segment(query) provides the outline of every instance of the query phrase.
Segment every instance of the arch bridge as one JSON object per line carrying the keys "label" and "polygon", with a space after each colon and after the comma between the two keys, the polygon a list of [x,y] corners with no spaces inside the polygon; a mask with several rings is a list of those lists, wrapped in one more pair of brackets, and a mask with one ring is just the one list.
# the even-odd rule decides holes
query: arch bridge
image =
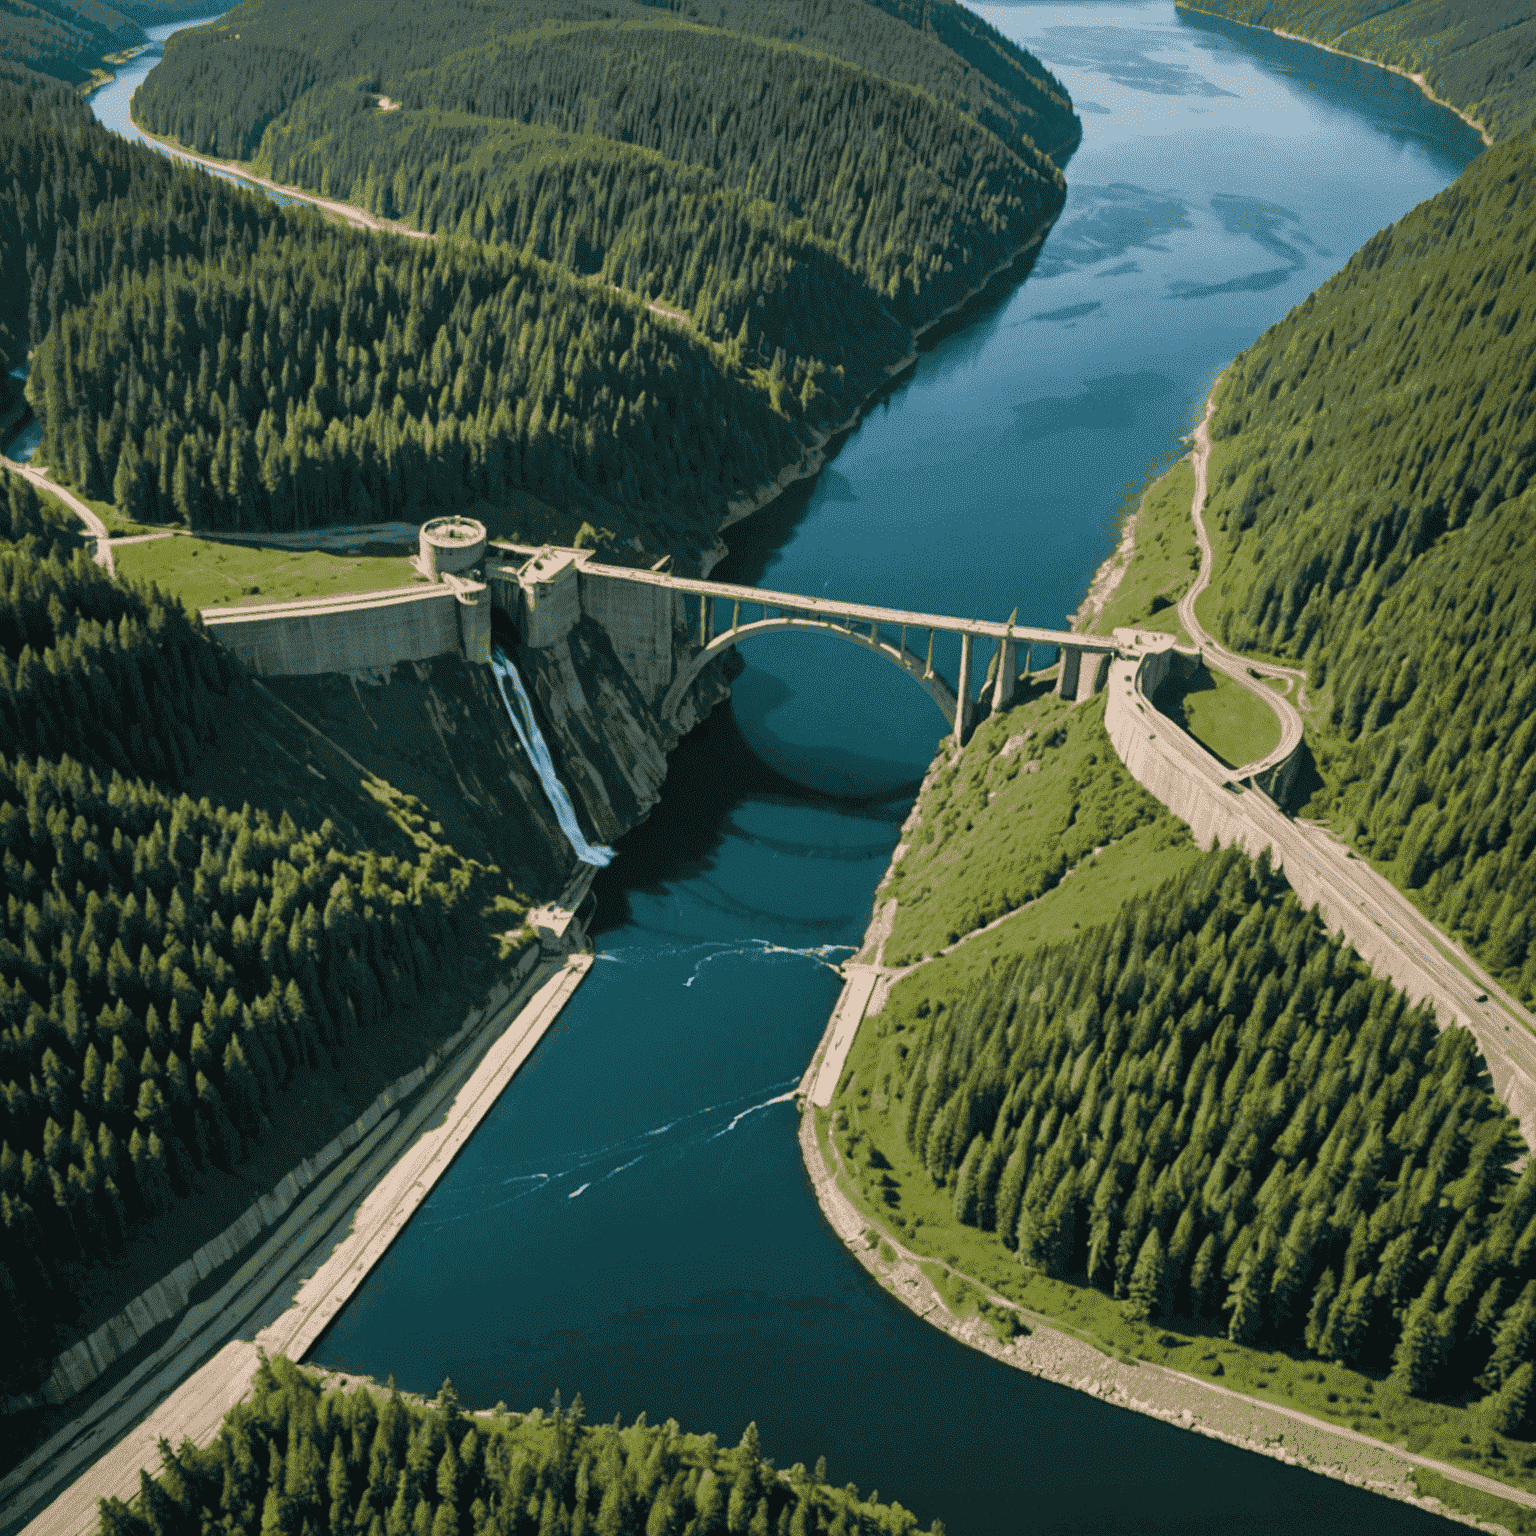
{"label": "arch bridge", "polygon": [[[621,660],[665,721],[674,722],[693,684],[710,663],[744,641],[772,633],[824,634],[867,649],[903,670],[926,691],[962,743],[979,717],[1010,705],[1020,678],[1029,676],[1033,649],[1050,648],[1061,655],[1055,692],[1073,699],[1090,697],[1102,683],[1117,645],[1107,637],[885,607],[676,576],[663,569],[633,569],[594,562],[587,551],[492,543],[486,570],[497,604],[513,617],[526,644],[539,648],[562,638],[583,614],[596,620],[608,633]],[[953,688],[933,667],[934,642],[941,633],[960,637],[958,684]],[[977,641],[993,645],[991,669],[979,698],[972,695],[973,657]]]}

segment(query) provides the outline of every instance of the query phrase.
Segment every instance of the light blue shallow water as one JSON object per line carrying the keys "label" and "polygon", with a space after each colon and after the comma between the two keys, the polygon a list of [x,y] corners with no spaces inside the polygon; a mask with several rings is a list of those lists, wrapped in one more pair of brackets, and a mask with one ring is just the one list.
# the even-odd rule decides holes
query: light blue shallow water
{"label": "light blue shallow water", "polygon": [[[750,1418],[781,1465],[827,1454],[832,1472],[963,1532],[1400,1532],[1443,1525],[1424,1514],[1029,1379],[954,1345],[873,1287],[822,1221],[800,1164],[787,1092],[799,1077],[839,990],[832,966],[856,946],[908,800],[944,723],[923,694],[892,668],[828,639],[759,639],[733,699],[677,752],[661,806],[598,877],[601,928],[595,970],[436,1191],[314,1352],[319,1360],[430,1391],[450,1372],[466,1401],[527,1405],[582,1391],[592,1419],[645,1412],[735,1439]],[[1395,76],[1258,33],[1181,16],[1161,0],[1141,5],[1083,3],[978,7],[1061,75],[1084,118],[1085,142],[1067,168],[1070,200],[1027,282],[987,297],[869,415],[814,486],[731,531],[733,554],[717,575],[807,592],[1058,625],[1076,605],[1141,487],[1176,458],[1212,381],[1229,358],[1325,278],[1371,233],[1447,183],[1480,148],[1476,135]]]}
{"label": "light blue shallow water", "polygon": [[[159,150],[163,148],[146,135],[133,123],[130,110],[132,98],[139,85],[163,56],[165,42],[176,32],[207,24],[222,14],[222,10],[199,17],[191,18],[144,29],[148,45],[145,51],[116,69],[114,80],[93,93],[90,98],[92,108],[99,121],[121,136]],[[236,185],[253,186],[241,178],[221,172],[212,173]],[[274,201],[286,205],[293,203],[294,199],[263,192]]]}

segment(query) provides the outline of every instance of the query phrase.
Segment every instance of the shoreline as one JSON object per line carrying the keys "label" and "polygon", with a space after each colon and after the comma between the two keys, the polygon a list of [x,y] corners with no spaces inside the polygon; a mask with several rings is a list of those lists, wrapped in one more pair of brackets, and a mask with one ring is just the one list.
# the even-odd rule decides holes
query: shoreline
{"label": "shoreline", "polygon": [[[840,1185],[840,1173],[827,1166],[812,1106],[804,1107],[797,1133],[803,1163],[825,1221],[871,1278],[921,1320],[1004,1365],[1163,1422],[1416,1507],[1476,1529],[1503,1532],[1416,1490],[1411,1473],[1420,1467],[1489,1496],[1536,1509],[1536,1496],[1360,1433],[1145,1360],[1129,1360],[1014,1303],[940,1260],[915,1253],[854,1203]],[[933,1264],[965,1279],[988,1302],[1011,1309],[1028,1330],[1005,1345],[978,1316],[958,1317],[921,1268]]]}
{"label": "shoreline", "polygon": [[510,996],[486,1008],[482,1022],[403,1119],[392,1115],[259,1246],[217,1295],[189,1307],[177,1331],[149,1359],[9,1473],[0,1530],[38,1536],[92,1536],[98,1498],[135,1494],[141,1467],[153,1466],[158,1439],[207,1441],[229,1409],[244,1396],[261,1351],[302,1360],[400,1234],[559,1015],[592,964],[590,954],[546,957]]}
{"label": "shoreline", "polygon": [[1485,126],[1447,100],[1439,97],[1427,83],[1423,74],[1410,72],[1399,66],[1361,54],[1351,52],[1299,34],[1244,21],[1202,8],[1185,0],[1175,0],[1177,9],[1207,16],[1299,43],[1391,72],[1415,85],[1431,102],[1452,112],[1482,137],[1485,147],[1492,147],[1495,142]]}
{"label": "shoreline", "polygon": [[[702,553],[701,579],[707,579],[712,569],[730,553],[722,537],[726,529],[765,509],[799,481],[814,478],[837,451],[827,446],[856,428],[880,395],[918,362],[925,337],[975,301],[994,281],[1042,244],[1061,214],[1059,209],[1030,239],[990,269],[964,295],[913,331],[908,353],[884,368],[884,379],[861,400],[847,419],[832,428],[815,430],[805,452],[782,467],[774,478],[743,496],[727,503],[726,517],[716,526],[714,546]],[[218,160],[187,148],[173,140],[142,127],[130,107],[130,120],[138,133],[170,155],[214,173],[223,173],[273,196],[303,202],[331,214],[356,229],[427,241],[438,236],[372,215],[360,207],[270,180],[244,167],[240,162]],[[636,300],[652,313],[675,322],[687,319],[636,296]]]}
{"label": "shoreline", "polygon": [[[980,281],[963,296],[912,332],[912,342],[906,355],[885,367],[885,378],[860,403],[842,424],[813,434],[813,443],[799,459],[789,462],[774,479],[754,493],[731,503],[727,515],[717,530],[717,539],[726,529],[767,508],[797,481],[815,477],[837,450],[827,451],[827,445],[856,429],[878,397],[920,360],[924,339],[938,327],[954,318],[986,291],[991,284],[1031,252],[1040,248],[1059,217],[1059,212],[1039,228],[1029,240],[983,275]],[[723,549],[705,568],[704,577],[728,551]]]}
{"label": "shoreline", "polygon": [[1094,572],[1083,600],[1070,617],[1068,626],[1071,631],[1087,633],[1110,603],[1133,562],[1136,529],[1149,495],[1172,471],[1181,460],[1167,471],[1155,477],[1142,492],[1136,507],[1124,520],[1116,546]]}

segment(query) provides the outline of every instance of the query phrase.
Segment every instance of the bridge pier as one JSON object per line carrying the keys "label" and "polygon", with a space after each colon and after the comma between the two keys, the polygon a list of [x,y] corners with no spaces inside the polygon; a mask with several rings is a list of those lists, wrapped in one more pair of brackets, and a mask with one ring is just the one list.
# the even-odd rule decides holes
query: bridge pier
{"label": "bridge pier", "polygon": [[1076,699],[1082,658],[1082,651],[1074,647],[1061,647],[1060,652],[1060,668],[1054,691],[1058,697]]}
{"label": "bridge pier", "polygon": [[1009,707],[1013,700],[1017,679],[1015,645],[1011,637],[1000,641],[998,663],[991,704],[992,712],[997,713]]}
{"label": "bridge pier", "polygon": [[961,632],[961,654],[957,687],[957,697],[953,735],[957,745],[964,746],[971,732],[973,721],[973,705],[970,695],[969,673],[971,664],[972,638],[970,632]]}

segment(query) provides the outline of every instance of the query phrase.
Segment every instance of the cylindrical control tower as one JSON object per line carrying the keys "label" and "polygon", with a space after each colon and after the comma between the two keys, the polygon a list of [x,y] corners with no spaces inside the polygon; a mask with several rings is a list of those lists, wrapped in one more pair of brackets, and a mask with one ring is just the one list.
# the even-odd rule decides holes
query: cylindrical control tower
{"label": "cylindrical control tower", "polygon": [[461,516],[448,516],[429,521],[420,528],[417,565],[422,574],[432,581],[438,581],[444,573],[456,573],[468,570],[482,561],[487,546],[487,530],[479,520]]}

